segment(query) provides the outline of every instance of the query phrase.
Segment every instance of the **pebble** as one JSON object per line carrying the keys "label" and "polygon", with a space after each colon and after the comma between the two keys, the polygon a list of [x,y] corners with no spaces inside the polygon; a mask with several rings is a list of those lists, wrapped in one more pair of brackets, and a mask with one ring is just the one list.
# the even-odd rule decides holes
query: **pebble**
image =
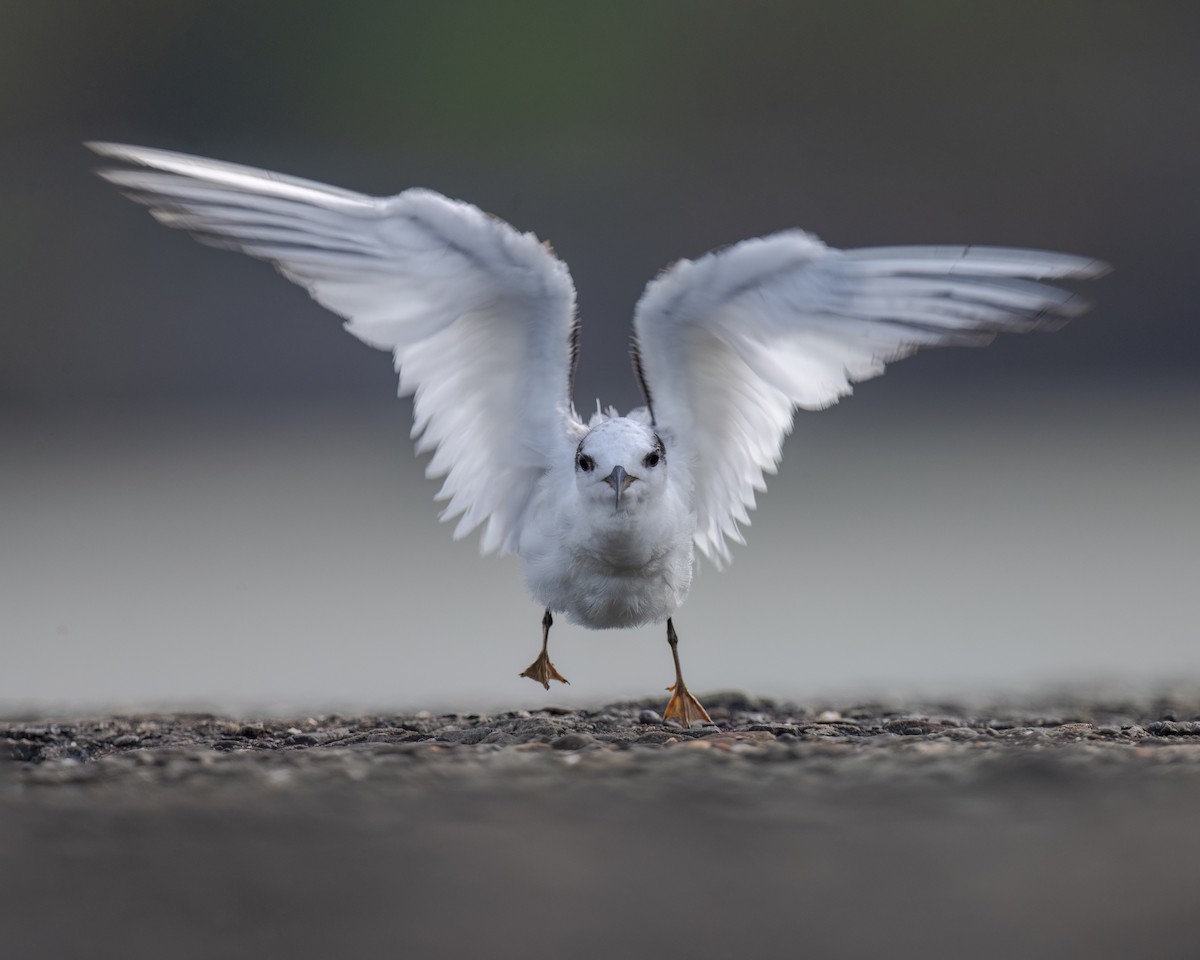
{"label": "pebble", "polygon": [[596,743],[595,738],[585,733],[571,733],[559,737],[551,742],[551,747],[556,750],[577,751],[588,747]]}

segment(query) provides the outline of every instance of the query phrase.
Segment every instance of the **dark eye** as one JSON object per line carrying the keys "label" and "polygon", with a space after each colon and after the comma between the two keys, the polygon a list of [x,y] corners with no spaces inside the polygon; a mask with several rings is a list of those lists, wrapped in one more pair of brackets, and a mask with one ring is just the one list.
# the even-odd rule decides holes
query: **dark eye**
{"label": "dark eye", "polygon": [[660,461],[660,454],[657,452],[650,452],[643,460],[643,465],[648,468],[652,468],[658,465]]}
{"label": "dark eye", "polygon": [[577,460],[577,467],[584,472],[591,472],[595,467],[595,460],[590,456],[582,453]]}

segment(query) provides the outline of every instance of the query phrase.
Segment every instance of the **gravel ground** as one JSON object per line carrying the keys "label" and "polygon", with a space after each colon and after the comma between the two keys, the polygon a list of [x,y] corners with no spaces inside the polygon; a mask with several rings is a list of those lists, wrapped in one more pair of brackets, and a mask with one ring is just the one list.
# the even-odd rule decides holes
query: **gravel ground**
{"label": "gravel ground", "polygon": [[323,716],[268,720],[188,714],[0,723],[0,906],[0,955],[7,958],[324,957],[376,955],[612,958],[813,953],[826,957],[1194,957],[1200,954],[1200,914],[1195,897],[1200,868],[1200,704],[1180,701],[1128,704],[1079,701],[1034,709],[867,705],[818,710],[720,694],[704,698],[717,727],[685,729],[665,724],[648,703],[494,715]]}

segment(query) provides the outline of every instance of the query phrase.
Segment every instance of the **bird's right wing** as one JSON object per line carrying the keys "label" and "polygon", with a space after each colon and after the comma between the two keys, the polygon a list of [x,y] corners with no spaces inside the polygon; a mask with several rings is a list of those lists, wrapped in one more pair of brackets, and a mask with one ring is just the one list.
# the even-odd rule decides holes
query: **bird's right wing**
{"label": "bird's right wing", "polygon": [[1027,279],[1096,277],[1109,269],[1098,261],[1048,252],[984,247],[900,247],[839,251],[798,230],[740,243],[694,261],[681,261],[648,285],[635,313],[634,363],[654,422],[672,434],[676,446],[691,460],[698,524],[694,542],[717,565],[729,560],[728,540],[742,542],[738,524],[747,522],[766,473],[774,471],[796,407],[820,410],[851,392],[851,383],[880,375],[887,364],[927,346],[984,344],[1000,331],[1018,332],[1058,323],[1085,310],[1088,303],[1071,293]]}
{"label": "bird's right wing", "polygon": [[577,349],[574,289],[566,266],[531,234],[523,234],[472,206],[417,188],[389,198],[376,198],[297,178],[166,151],[93,142],[95,152],[137,166],[100,171],[165,225],[187,230],[204,242],[234,249],[273,263],[284,276],[304,287],[313,298],[346,320],[345,328],[364,342],[393,353],[402,395],[414,394],[414,433],[420,451],[435,450],[427,473],[446,477],[438,498],[449,500],[442,519],[458,518],[456,538],[487,522],[481,545],[483,551],[514,552],[537,479],[554,461],[568,456],[582,429],[571,407],[570,390]]}

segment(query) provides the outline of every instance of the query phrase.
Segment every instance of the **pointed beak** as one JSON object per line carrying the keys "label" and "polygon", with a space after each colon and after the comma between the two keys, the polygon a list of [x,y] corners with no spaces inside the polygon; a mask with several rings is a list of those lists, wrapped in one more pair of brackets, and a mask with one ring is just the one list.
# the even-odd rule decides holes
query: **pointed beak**
{"label": "pointed beak", "polygon": [[620,504],[623,493],[636,478],[628,475],[624,468],[618,465],[614,467],[612,471],[608,476],[604,478],[604,482],[609,484],[614,490],[615,494],[614,510],[619,509]]}

